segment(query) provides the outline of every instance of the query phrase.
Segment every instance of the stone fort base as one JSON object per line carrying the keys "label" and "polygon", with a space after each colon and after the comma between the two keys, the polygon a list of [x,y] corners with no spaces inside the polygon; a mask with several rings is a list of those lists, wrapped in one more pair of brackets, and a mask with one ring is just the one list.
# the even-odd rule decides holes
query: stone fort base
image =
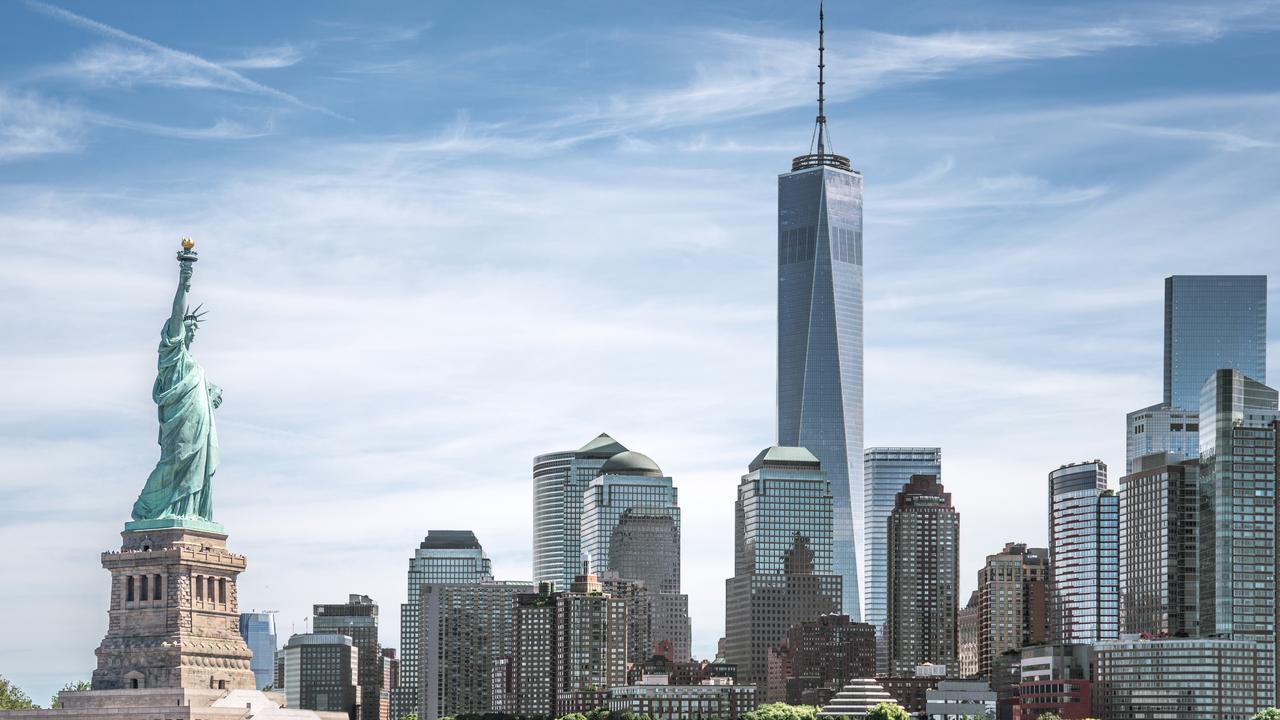
{"label": "stone fort base", "polygon": [[348,720],[347,713],[323,712],[284,708],[283,694],[269,694],[254,690],[237,690],[132,689],[96,691],[65,691],[59,694],[59,707],[54,709],[0,712],[2,720],[248,720],[255,717],[264,720]]}

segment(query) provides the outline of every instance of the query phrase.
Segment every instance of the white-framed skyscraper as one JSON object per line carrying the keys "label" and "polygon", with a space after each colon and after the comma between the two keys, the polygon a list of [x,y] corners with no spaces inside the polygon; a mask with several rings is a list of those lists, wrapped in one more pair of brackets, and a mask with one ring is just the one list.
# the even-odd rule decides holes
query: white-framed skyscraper
{"label": "white-framed skyscraper", "polygon": [[856,621],[862,620],[856,546],[862,530],[863,348],[862,179],[846,157],[829,152],[830,140],[824,113],[823,27],[820,19],[819,46],[818,113],[811,152],[793,159],[792,170],[778,177],[778,235],[777,386],[778,444],[806,448],[818,458],[831,484],[833,503],[833,570],[842,577],[842,610]]}
{"label": "white-framed skyscraper", "polygon": [[1049,609],[1049,640],[1058,643],[1085,643],[1118,638],[1119,631],[1119,497],[1107,486],[1107,465],[1098,460],[1063,465],[1049,474],[1049,550],[1050,554]]}

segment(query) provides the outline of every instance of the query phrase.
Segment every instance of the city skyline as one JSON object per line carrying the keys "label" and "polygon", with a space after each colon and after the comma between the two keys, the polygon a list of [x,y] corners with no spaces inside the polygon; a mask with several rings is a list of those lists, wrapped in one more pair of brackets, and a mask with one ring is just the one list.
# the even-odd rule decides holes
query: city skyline
{"label": "city skyline", "polygon": [[[404,601],[404,559],[430,529],[473,529],[493,559],[497,580],[530,580],[528,458],[608,431],[660,459],[683,493],[684,561],[695,652],[712,655],[723,619],[722,581],[732,571],[732,497],[746,457],[772,441],[772,296],[768,288],[775,255],[771,200],[778,166],[803,151],[812,113],[811,17],[797,9],[718,5],[699,10],[685,31],[710,40],[705,55],[675,57],[648,84],[624,72],[625,62],[652,56],[652,24],[617,32],[608,50],[585,47],[573,60],[604,65],[610,85],[575,85],[565,74],[547,80],[551,95],[600,101],[571,120],[555,115],[537,133],[519,134],[521,111],[541,113],[524,90],[496,88],[507,109],[481,103],[466,82],[438,79],[449,112],[409,108],[397,127],[360,116],[358,102],[328,108],[336,26],[300,28],[271,16],[253,33],[229,35],[215,22],[203,33],[160,13],[66,4],[74,16],[38,4],[0,7],[3,24],[28,36],[1,52],[0,117],[44,130],[0,134],[1,368],[16,381],[0,390],[0,402],[14,410],[0,442],[5,477],[31,477],[67,503],[54,507],[22,486],[0,486],[0,534],[15,545],[57,537],[44,572],[10,557],[3,570],[30,583],[0,591],[0,603],[33,619],[0,651],[0,661],[35,695],[87,675],[101,633],[104,577],[92,560],[111,542],[153,460],[148,389],[164,254],[179,233],[201,241],[202,271],[215,279],[203,293],[211,309],[200,356],[227,391],[218,430],[237,454],[220,472],[215,503],[238,548],[254,558],[240,582],[242,608],[282,608],[278,630],[286,638],[314,602],[365,592],[387,609],[381,636],[394,645]],[[967,597],[982,557],[1007,541],[1044,545],[1044,470],[1072,458],[1122,459],[1124,412],[1150,404],[1160,391],[1160,287],[1168,274],[1280,272],[1267,248],[1277,211],[1249,187],[1274,187],[1275,139],[1267,126],[1280,107],[1256,68],[1242,71],[1228,88],[1199,78],[1148,83],[1145,74],[1185,50],[1213,69],[1266,49],[1260,43],[1276,22],[1273,5],[1251,13],[1177,8],[1125,21],[1123,13],[1088,5],[1079,15],[1014,13],[989,30],[996,6],[984,6],[974,21],[943,13],[928,26],[886,11],[870,16],[828,6],[829,90],[835,146],[867,174],[867,446],[940,446],[947,452],[946,486],[966,520],[962,530],[961,597]],[[445,60],[422,53],[439,29],[475,22],[447,15],[414,23],[404,8],[385,19],[382,52],[420,62],[416,76],[365,48],[364,78],[386,93]],[[994,93],[995,111],[1020,151],[989,158],[982,137],[956,142],[950,133],[983,126],[989,112],[962,98],[975,90]],[[1214,209],[1169,207],[1168,194],[1194,176],[1215,199]],[[472,154],[500,157],[530,195],[511,194]],[[1094,114],[1053,154],[1033,140],[1079,119],[1078,105]],[[851,48],[855,38],[896,50],[877,73]],[[994,523],[996,491],[1029,508],[1002,525]],[[1221,254],[1160,234],[1193,224]],[[1040,96],[1025,89],[1044,74],[1069,81],[1058,95]],[[779,65],[751,65],[753,48],[796,51]],[[627,89],[650,90],[644,109],[607,102]],[[1108,66],[1132,70],[1105,87],[1087,88]],[[334,564],[353,568],[340,588],[324,570]],[[585,202],[593,220],[561,222]],[[327,537],[308,536],[308,527],[340,525]],[[1046,279],[1090,267],[1059,287]],[[396,115],[391,95],[377,98],[382,113]],[[503,62],[481,54],[471,60],[493,69]],[[529,264],[532,239],[546,255]],[[511,497],[503,507],[475,498]]]}

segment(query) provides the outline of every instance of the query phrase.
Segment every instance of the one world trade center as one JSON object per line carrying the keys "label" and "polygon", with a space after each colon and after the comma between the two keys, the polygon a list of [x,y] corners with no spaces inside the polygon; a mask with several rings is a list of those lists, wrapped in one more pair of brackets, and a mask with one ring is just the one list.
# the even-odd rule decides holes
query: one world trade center
{"label": "one world trade center", "polygon": [[855,539],[860,537],[862,500],[863,434],[863,329],[862,176],[851,168],[849,158],[832,153],[824,114],[823,31],[820,23],[819,108],[809,154],[794,158],[791,171],[778,176],[778,360],[777,401],[779,445],[807,447],[819,460],[831,484],[833,503],[833,571],[843,578],[843,612],[857,622],[861,618]]}

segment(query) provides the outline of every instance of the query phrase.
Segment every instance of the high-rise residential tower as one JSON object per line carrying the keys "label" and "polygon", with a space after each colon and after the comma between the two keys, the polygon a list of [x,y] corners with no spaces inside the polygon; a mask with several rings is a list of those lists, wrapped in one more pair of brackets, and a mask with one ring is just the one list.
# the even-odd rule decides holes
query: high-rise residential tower
{"label": "high-rise residential tower", "polygon": [[1202,389],[1201,422],[1199,549],[1199,619],[1201,636],[1257,641],[1273,682],[1268,704],[1275,703],[1277,609],[1276,590],[1277,418],[1280,414],[1280,393],[1236,370],[1221,369],[1207,379]]}
{"label": "high-rise residential tower", "polygon": [[680,594],[680,514],[677,491],[671,478],[664,475],[655,461],[640,453],[627,451],[616,454],[606,461],[584,492],[582,504],[581,543],[583,553],[591,559],[593,569],[598,572],[613,571],[623,578],[643,582],[650,597],[653,625],[649,636],[655,650],[661,646],[670,659],[680,662],[689,661],[690,649],[687,597]]}
{"label": "high-rise residential tower", "polygon": [[1162,403],[1129,413],[1127,417],[1127,451],[1126,474],[1134,473],[1138,459],[1146,455],[1164,452],[1180,453],[1189,459],[1198,456],[1200,391],[1206,379],[1218,369],[1236,369],[1258,382],[1265,383],[1267,276],[1175,276],[1165,279],[1164,328],[1164,393]]}
{"label": "high-rise residential tower", "polygon": [[864,523],[861,538],[861,565],[863,576],[863,620],[877,628],[878,666],[881,673],[887,672],[887,658],[884,623],[887,615],[888,562],[887,533],[888,518],[894,507],[897,495],[914,475],[933,475],[941,478],[941,450],[935,447],[877,447],[865,449],[864,457]]}
{"label": "high-rise residential tower", "polygon": [[347,603],[333,604],[317,604],[313,606],[312,632],[319,634],[340,634],[351,638],[358,652],[358,668],[357,683],[360,687],[361,706],[360,720],[390,720],[385,716],[389,710],[385,689],[382,682],[383,668],[378,632],[378,606],[368,595],[350,594]]}
{"label": "high-rise residential tower", "polygon": [[978,572],[979,614],[979,634],[978,675],[990,681],[993,668],[1004,653],[1030,645],[1042,644],[1046,641],[1048,630],[1047,597],[1047,581],[1049,569],[1049,550],[1042,548],[1029,548],[1024,543],[1006,543],[1001,552],[987,556],[984,567]]}
{"label": "high-rise residential tower", "polygon": [[1120,479],[1120,576],[1122,629],[1124,633],[1163,636],[1195,637],[1198,633],[1198,559],[1199,461],[1174,453],[1157,453],[1140,458],[1133,471]]}
{"label": "high-rise residential tower", "polygon": [[778,176],[778,235],[777,386],[778,444],[806,448],[819,459],[831,485],[833,512],[833,569],[843,579],[842,610],[856,622],[861,619],[856,546],[862,524],[863,346],[862,175],[851,169],[849,158],[832,153],[824,112],[822,29],[820,25],[818,117],[810,153],[794,158],[791,171]]}
{"label": "high-rise residential tower", "polygon": [[584,492],[606,460],[628,449],[603,432],[578,450],[549,453],[533,458],[533,496],[534,506],[533,529],[533,573],[535,582],[553,582],[558,590],[567,590],[580,572],[581,539],[580,528]]}
{"label": "high-rise residential tower", "polygon": [[898,494],[887,528],[889,559],[888,611],[886,628],[890,675],[901,677],[914,675],[917,666],[926,663],[954,668],[957,662],[957,627],[959,571],[959,516],[951,502],[951,496],[933,475],[914,475]]}
{"label": "high-rise residential tower", "polygon": [[418,716],[421,720],[436,720],[440,717],[487,713],[493,709],[493,668],[495,660],[513,655],[515,596],[535,592],[535,586],[528,582],[501,582],[485,581],[459,584],[425,584],[420,589],[420,615],[422,628],[419,643],[421,694]]}
{"label": "high-rise residential tower", "polygon": [[424,584],[475,583],[493,581],[491,562],[472,531],[430,530],[409,562],[408,581],[408,602],[401,605],[400,683],[391,693],[391,709],[393,718],[399,718],[417,711],[421,688],[418,651],[420,642],[420,589]]}
{"label": "high-rise residential tower", "polygon": [[1107,468],[1104,462],[1096,460],[1062,466],[1049,474],[1049,530],[1050,544],[1049,625],[1051,642],[1082,643],[1115,639],[1119,630],[1119,500],[1116,494],[1107,488]]}
{"label": "high-rise residential tower", "polygon": [[253,655],[249,666],[255,675],[258,690],[274,684],[274,659],[277,643],[273,613],[263,612],[251,612],[241,613],[239,623],[240,633]]}
{"label": "high-rise residential tower", "polygon": [[832,571],[832,551],[831,488],[818,459],[804,448],[774,446],[761,451],[751,463],[738,488],[735,510],[735,575],[726,581],[726,635],[724,641],[724,658],[738,667],[738,683],[765,686],[767,679],[767,652],[781,642],[788,627],[840,610],[841,578]]}

